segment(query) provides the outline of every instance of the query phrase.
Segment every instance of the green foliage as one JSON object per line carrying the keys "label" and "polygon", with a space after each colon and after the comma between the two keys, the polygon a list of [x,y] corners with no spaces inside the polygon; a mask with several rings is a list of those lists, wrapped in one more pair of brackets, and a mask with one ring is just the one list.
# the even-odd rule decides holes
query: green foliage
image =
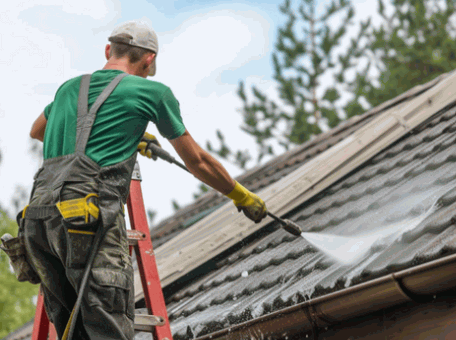
{"label": "green foliage", "polygon": [[39,163],[43,158],[43,144],[42,142],[35,139],[30,139],[30,144],[29,151],[34,159],[38,161]]}
{"label": "green foliage", "polygon": [[158,212],[154,210],[149,208],[148,210],[147,208],[147,215],[149,224],[149,228],[152,228],[153,224],[154,224],[157,213]]}
{"label": "green foliage", "polygon": [[[18,282],[14,274],[10,271],[9,258],[4,252],[0,250],[0,327],[0,338],[4,337],[30,320],[34,315],[36,306],[32,303],[32,298],[37,295],[39,286],[26,283],[22,283]],[[15,237],[17,234],[17,225],[14,220],[9,219],[5,213],[0,211],[0,234],[9,233]]]}
{"label": "green foliage", "polygon": [[[278,36],[272,58],[274,69],[274,78],[277,84],[278,99],[274,100],[253,85],[248,96],[244,82],[239,82],[238,95],[244,104],[240,111],[243,117],[242,130],[254,138],[258,148],[257,160],[258,164],[265,156],[277,154],[277,148],[287,150],[291,145],[304,143],[325,129],[337,126],[343,118],[342,108],[339,102],[343,92],[349,90],[349,85],[346,80],[346,73],[352,71],[356,74],[357,60],[364,54],[364,45],[367,41],[364,37],[370,24],[370,20],[361,23],[358,35],[350,40],[349,48],[341,48],[341,42],[347,35],[347,30],[353,23],[354,9],[349,0],[333,0],[318,14],[316,0],[301,0],[298,5],[294,5],[291,0],[287,0],[278,8],[287,19],[284,25],[278,29]],[[206,149],[244,169],[252,158],[247,151],[232,152],[220,131],[216,131],[220,146],[217,150],[208,142]],[[350,114],[360,114],[359,96],[355,96]],[[335,24],[340,17],[340,24]]]}
{"label": "green foliage", "polygon": [[245,169],[247,163],[251,158],[248,150],[233,152],[226,142],[225,138],[220,130],[216,130],[216,134],[219,144],[218,149],[215,149],[211,143],[212,142],[207,141],[206,145],[206,149],[210,152],[214,153],[221,157],[221,158],[230,160],[233,163],[242,169]]}
{"label": "green foliage", "polygon": [[22,185],[16,185],[14,193],[11,199],[11,203],[13,207],[13,214],[17,213],[18,212],[24,208],[27,204],[29,197],[29,190],[28,190]]}
{"label": "green foliage", "polygon": [[171,203],[173,208],[174,212],[178,211],[181,207],[179,203],[174,199],[173,199]]}
{"label": "green foliage", "polygon": [[440,74],[454,70],[456,66],[456,47],[455,2],[451,0],[442,1],[424,0],[392,0],[393,12],[387,15],[383,1],[378,0],[378,10],[383,20],[379,28],[373,29],[370,35],[371,62],[380,70],[380,75],[375,80],[367,74],[360,74],[357,79],[356,90],[359,95],[363,95],[371,105],[375,106],[395,97],[413,87],[428,82]]}
{"label": "green foliage", "polygon": [[193,198],[196,199],[197,199],[203,195],[207,192],[209,191],[209,187],[202,183],[198,186],[198,192],[194,193],[193,194]]}
{"label": "green foliage", "polygon": [[[193,194],[193,198],[196,200],[207,192],[208,192],[210,188],[206,185],[202,183],[201,182],[197,188],[198,191],[194,193]],[[172,204],[174,212],[179,211],[177,210],[181,209],[181,205],[176,201],[178,200],[172,200]]]}

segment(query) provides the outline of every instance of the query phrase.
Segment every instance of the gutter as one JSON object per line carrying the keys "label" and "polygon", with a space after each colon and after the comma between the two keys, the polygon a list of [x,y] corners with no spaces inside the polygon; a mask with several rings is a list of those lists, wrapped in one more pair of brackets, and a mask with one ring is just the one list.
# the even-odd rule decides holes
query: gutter
{"label": "gutter", "polygon": [[308,339],[318,339],[318,329],[330,326],[352,318],[372,313],[393,306],[412,301],[419,303],[424,303],[432,301],[437,293],[446,291],[456,286],[456,253],[449,256],[388,275],[351,287],[313,299],[304,302],[246,322],[197,338],[197,340],[238,339],[260,339],[289,336],[298,333],[305,334]]}

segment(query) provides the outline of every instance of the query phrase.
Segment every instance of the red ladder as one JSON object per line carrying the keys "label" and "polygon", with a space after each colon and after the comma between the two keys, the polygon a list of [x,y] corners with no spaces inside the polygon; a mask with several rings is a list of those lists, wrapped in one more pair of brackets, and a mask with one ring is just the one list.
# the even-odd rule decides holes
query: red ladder
{"label": "red ladder", "polygon": [[[130,252],[134,247],[143,288],[146,305],[150,315],[135,315],[135,330],[141,331],[152,332],[154,340],[172,340],[172,336],[165,303],[160,281],[148,225],[140,183],[141,177],[138,164],[137,162],[133,173],[127,205],[131,226],[131,230],[127,230],[130,247]],[[54,326],[50,323],[44,308],[43,297],[40,291],[38,299],[32,334],[32,340],[47,340],[49,334],[49,340],[58,340]]]}

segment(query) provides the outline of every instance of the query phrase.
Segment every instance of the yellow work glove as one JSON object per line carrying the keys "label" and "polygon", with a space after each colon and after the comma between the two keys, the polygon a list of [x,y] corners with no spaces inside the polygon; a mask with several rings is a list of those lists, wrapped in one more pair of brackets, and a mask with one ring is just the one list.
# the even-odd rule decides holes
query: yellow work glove
{"label": "yellow work glove", "polygon": [[150,158],[157,161],[157,157],[149,147],[150,144],[152,143],[160,147],[162,147],[161,146],[157,139],[154,135],[145,132],[137,148],[140,154],[146,157]]}
{"label": "yellow work glove", "polygon": [[267,215],[267,211],[266,206],[263,200],[259,197],[248,190],[236,181],[235,186],[231,193],[225,196],[232,199],[239,212],[243,211],[246,217],[247,217],[256,223],[258,223]]}

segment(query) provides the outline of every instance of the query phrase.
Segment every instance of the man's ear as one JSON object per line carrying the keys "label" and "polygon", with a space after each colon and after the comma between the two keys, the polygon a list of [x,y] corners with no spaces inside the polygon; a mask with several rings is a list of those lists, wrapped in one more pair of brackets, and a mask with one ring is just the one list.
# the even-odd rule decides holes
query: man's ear
{"label": "man's ear", "polygon": [[146,59],[146,64],[148,65],[152,64],[152,63],[154,60],[156,56],[156,54],[154,53],[150,54],[149,54]]}
{"label": "man's ear", "polygon": [[110,57],[111,45],[109,44],[107,44],[105,48],[105,56],[108,61]]}
{"label": "man's ear", "polygon": [[146,77],[149,76],[154,76],[156,72],[156,63],[155,61],[156,55],[154,52],[153,54],[147,55],[147,57],[145,59],[145,63],[144,65],[148,68],[148,72]]}

